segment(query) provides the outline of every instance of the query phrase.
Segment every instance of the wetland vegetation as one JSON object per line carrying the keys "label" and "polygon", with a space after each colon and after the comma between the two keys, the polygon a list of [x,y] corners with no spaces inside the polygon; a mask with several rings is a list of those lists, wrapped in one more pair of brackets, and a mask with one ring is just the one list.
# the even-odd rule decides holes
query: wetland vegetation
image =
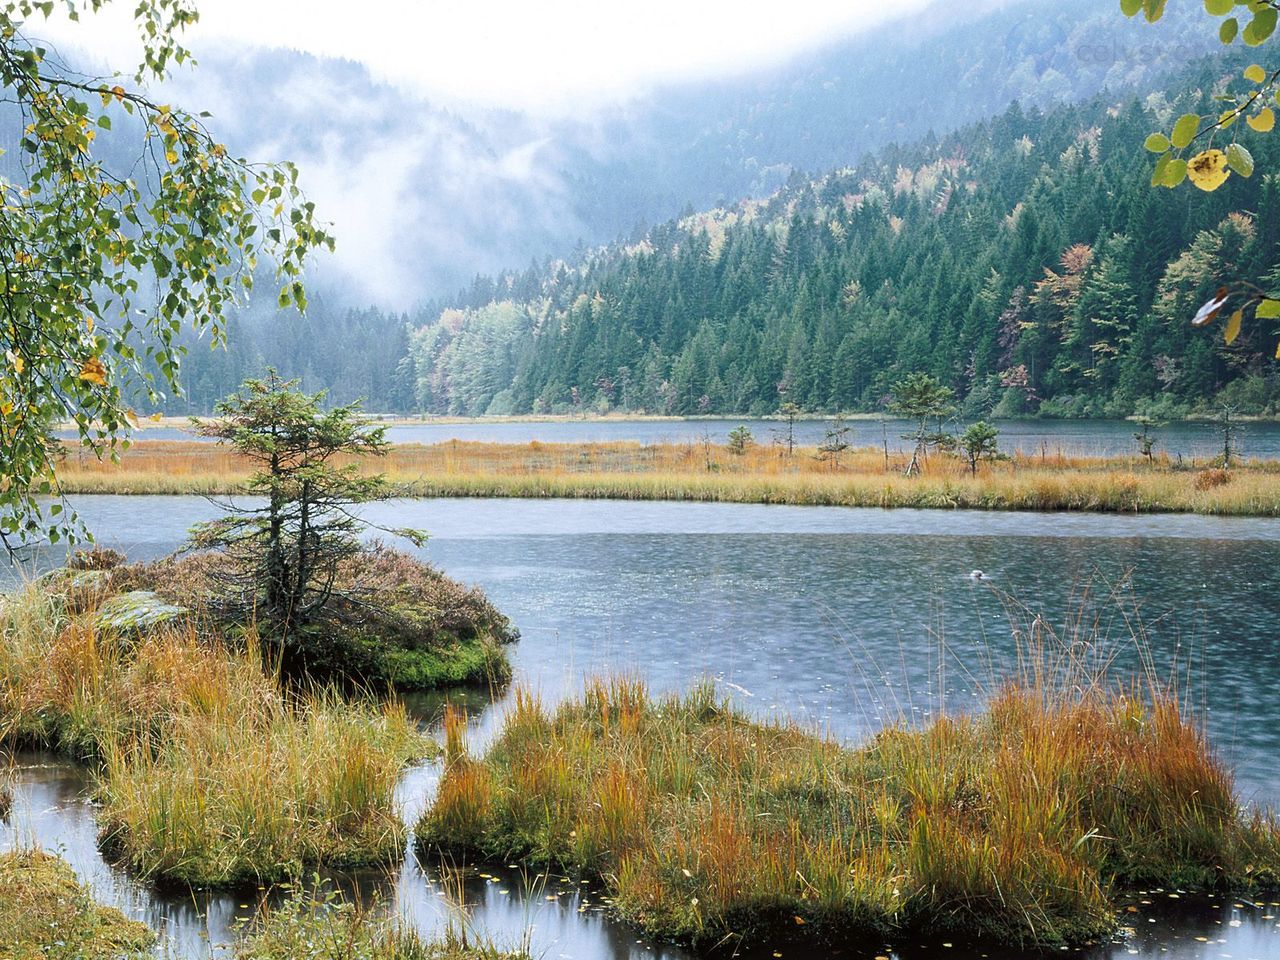
{"label": "wetland vegetation", "polygon": [[[429,446],[403,445],[391,447],[381,468],[392,490],[401,496],[539,497],[700,501],[807,505],[1100,512],[1183,512],[1245,516],[1280,516],[1280,468],[1273,461],[1238,463],[1225,472],[1210,459],[1181,461],[1164,456],[1090,457],[1055,454],[1018,454],[972,467],[961,457],[935,453],[922,464],[916,477],[903,475],[910,456],[878,449],[846,450],[835,463],[817,447],[797,446],[792,456],[771,444],[749,445],[740,452],[708,438],[705,442],[644,444],[630,442],[505,444],[453,441]],[[59,479],[68,494],[230,494],[246,492],[250,465],[227,450],[194,441],[148,441],[135,444],[117,464],[67,459]]]}
{"label": "wetland vegetation", "polygon": [[791,724],[752,721],[705,687],[656,700],[636,681],[590,682],[581,698],[550,711],[522,692],[496,741],[482,758],[470,756],[463,741],[464,718],[446,717],[446,773],[435,799],[416,827],[418,845],[502,861],[517,857],[603,881],[619,913],[652,935],[704,944],[785,936],[797,927],[829,942],[927,932],[1028,947],[1078,946],[1108,936],[1117,926],[1116,894],[1150,885],[1230,891],[1274,887],[1280,878],[1280,830],[1269,814],[1241,812],[1230,776],[1172,690],[1160,685],[1115,683],[1057,660],[1043,660],[1004,687],[979,713],[940,718],[924,726],[891,725],[860,747],[846,748]]}

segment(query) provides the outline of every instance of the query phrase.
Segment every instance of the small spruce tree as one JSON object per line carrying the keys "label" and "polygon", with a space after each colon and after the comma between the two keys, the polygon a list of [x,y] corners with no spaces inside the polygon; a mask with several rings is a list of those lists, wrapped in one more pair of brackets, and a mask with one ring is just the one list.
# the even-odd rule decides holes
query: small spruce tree
{"label": "small spruce tree", "polygon": [[[384,476],[364,474],[356,462],[341,462],[346,458],[385,455],[388,447],[383,428],[370,426],[354,404],[323,411],[324,394],[303,394],[295,381],[284,381],[272,369],[263,380],[246,380],[241,391],[216,404],[216,419],[193,421],[198,434],[229,445],[258,466],[247,484],[250,501],[230,500],[223,505],[228,515],[194,527],[190,536],[193,548],[224,550],[232,560],[238,589],[231,591],[234,599],[270,621],[284,636],[316,619],[334,594],[339,565],[361,552],[360,534],[373,526],[353,512],[358,505],[388,498],[392,494]],[[379,528],[421,544],[426,537],[417,530]]]}

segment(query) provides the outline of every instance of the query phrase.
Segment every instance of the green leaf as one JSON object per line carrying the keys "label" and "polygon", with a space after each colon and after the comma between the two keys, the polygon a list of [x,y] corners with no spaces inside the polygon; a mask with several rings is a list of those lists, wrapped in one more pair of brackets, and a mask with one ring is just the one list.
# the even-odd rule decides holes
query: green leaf
{"label": "green leaf", "polygon": [[1171,146],[1170,140],[1164,135],[1160,133],[1152,133],[1146,140],[1144,145],[1145,149],[1153,153],[1160,154],[1167,152]]}
{"label": "green leaf", "polygon": [[1221,24],[1219,31],[1219,38],[1222,44],[1229,45],[1235,40],[1239,32],[1239,20],[1235,17],[1230,17]]}
{"label": "green leaf", "polygon": [[1160,20],[1164,14],[1167,0],[1143,0],[1143,8],[1145,16],[1148,22],[1154,23]]}
{"label": "green leaf", "polygon": [[1143,0],[1120,0],[1121,9],[1123,14],[1128,17],[1134,17],[1143,7]]}
{"label": "green leaf", "polygon": [[1173,159],[1169,163],[1164,175],[1163,181],[1163,185],[1174,189],[1186,180],[1188,169],[1187,161],[1180,159]]}
{"label": "green leaf", "polygon": [[1265,42],[1275,31],[1280,13],[1273,7],[1264,7],[1255,13],[1253,20],[1245,28],[1241,37],[1248,46],[1258,46]]}
{"label": "green leaf", "polygon": [[1189,146],[1195,138],[1199,131],[1201,119],[1198,114],[1189,113],[1182,116],[1175,124],[1170,138],[1173,146],[1179,149]]}
{"label": "green leaf", "polygon": [[1268,298],[1264,298],[1257,306],[1255,315],[1259,319],[1280,319],[1280,299]]}
{"label": "green leaf", "polygon": [[1204,0],[1206,12],[1212,16],[1223,16],[1229,13],[1235,6],[1234,0]]}
{"label": "green leaf", "polygon": [[1254,161],[1250,152],[1243,146],[1237,143],[1233,143],[1226,148],[1227,165],[1236,173],[1245,178],[1250,178],[1254,170]]}

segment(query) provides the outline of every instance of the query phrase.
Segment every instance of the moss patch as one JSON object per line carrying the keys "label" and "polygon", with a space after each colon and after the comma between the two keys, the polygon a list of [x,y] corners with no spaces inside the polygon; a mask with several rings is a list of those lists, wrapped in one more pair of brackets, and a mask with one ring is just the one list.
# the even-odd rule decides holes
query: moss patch
{"label": "moss patch", "polygon": [[125,918],[118,910],[97,905],[66,863],[57,857],[33,850],[0,854],[0,956],[14,960],[115,960],[147,956],[155,935],[142,924]]}
{"label": "moss patch", "polygon": [[[519,638],[518,632],[479,589],[466,587],[416,558],[376,544],[340,565],[330,598],[308,626],[293,629],[284,639],[273,638],[271,625],[260,620],[253,626],[285,675],[371,687],[388,686],[404,690],[422,690],[440,686],[506,681],[512,672],[503,647]],[[225,634],[234,635],[247,629],[246,619],[260,606],[251,592],[231,593],[249,581],[226,555],[209,552],[118,568],[111,573],[113,589],[134,592],[151,591],[167,602],[193,605]]]}

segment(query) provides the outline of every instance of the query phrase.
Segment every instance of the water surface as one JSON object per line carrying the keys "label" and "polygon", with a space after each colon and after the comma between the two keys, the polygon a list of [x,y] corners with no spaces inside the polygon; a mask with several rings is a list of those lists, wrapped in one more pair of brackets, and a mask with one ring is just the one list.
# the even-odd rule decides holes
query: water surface
{"label": "water surface", "polygon": [[[730,430],[745,423],[759,444],[781,441],[786,426],[778,421],[722,418],[685,420],[614,420],[496,421],[483,419],[394,424],[387,429],[390,442],[432,444],[455,440],[503,443],[636,441],[641,443],[696,442],[706,437],[723,444]],[[1000,448],[1030,455],[1106,456],[1138,454],[1134,423],[1126,420],[1036,421],[994,421],[1000,432]],[[1219,455],[1223,445],[1220,427],[1210,422],[1180,422],[1154,428],[1157,453],[1167,453],[1170,457],[1205,458]],[[902,436],[911,433],[911,425],[899,420],[857,419],[848,421],[848,440],[854,447],[880,447],[887,444],[890,450],[901,450],[908,446]],[[1240,425],[1233,445],[1240,456],[1261,459],[1280,459],[1280,422],[1253,422]],[[804,446],[822,443],[832,423],[825,420],[803,420],[795,424],[795,440]],[[139,439],[200,439],[178,428],[160,427],[139,430]]]}
{"label": "water surface", "polygon": [[[1193,707],[1204,716],[1217,748],[1234,766],[1246,800],[1280,801],[1280,712],[1273,699],[1280,686],[1280,520],[1164,515],[1019,514],[601,501],[409,500],[377,505],[370,518],[432,532],[421,554],[454,577],[482,586],[523,632],[512,652],[517,678],[552,702],[577,692],[585,675],[623,672],[643,678],[655,692],[678,691],[706,679],[756,717],[790,717],[853,743],[888,720],[924,720],[939,709],[972,706],[1011,668],[1017,652],[1009,628],[1039,613],[1056,625],[1082,606],[1097,620],[1096,637],[1128,667],[1138,665],[1126,638],[1138,622],[1159,671],[1181,668],[1194,684]],[[207,940],[226,941],[233,918],[253,913],[252,900],[203,894],[166,899],[103,863],[93,843],[94,827],[81,770],[37,756],[24,768],[17,811],[0,844],[31,835],[66,854],[102,897],[168,932],[179,956],[203,955]],[[609,921],[591,895],[559,880],[490,871],[466,887],[476,924],[511,943],[532,925],[535,955],[603,960],[688,954],[645,944],[630,927]],[[1160,896],[1134,916],[1133,933],[1097,955],[1280,958],[1280,932],[1273,907]],[[188,525],[217,513],[202,497],[78,497],[74,504],[104,542],[143,560],[178,546]],[[447,921],[451,912],[434,868],[409,858],[392,877],[360,876],[361,889],[377,888],[428,933]],[[410,819],[432,791],[439,770],[429,765],[411,772],[400,789]],[[493,732],[507,704],[472,699],[473,740],[479,745]],[[903,957],[964,953],[935,945],[896,944]],[[414,702],[425,722],[435,716],[438,698]],[[796,947],[772,944],[787,956],[812,955]]]}

